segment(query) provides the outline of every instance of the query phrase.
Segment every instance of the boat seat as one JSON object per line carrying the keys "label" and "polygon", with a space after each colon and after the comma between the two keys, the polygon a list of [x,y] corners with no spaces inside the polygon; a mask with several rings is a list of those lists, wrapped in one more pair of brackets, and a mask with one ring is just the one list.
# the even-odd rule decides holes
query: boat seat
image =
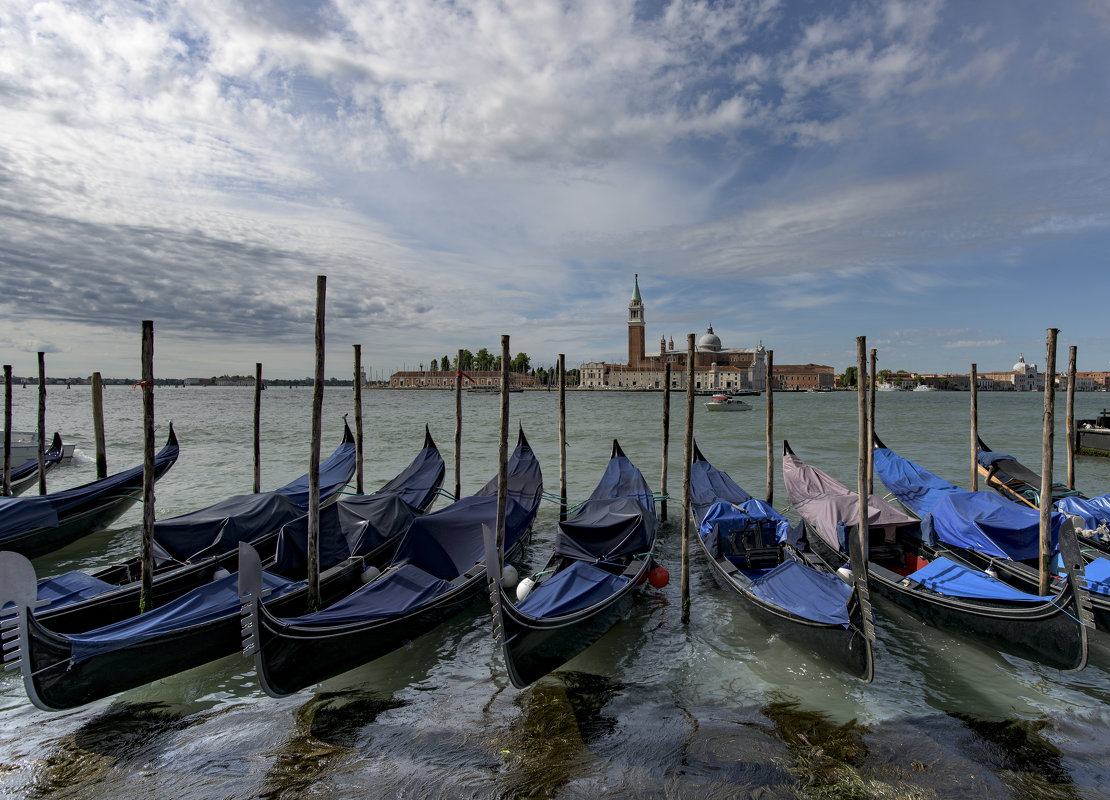
{"label": "boat seat", "polygon": [[641,558],[640,560],[633,560],[627,565],[622,574],[623,575],[629,577],[635,577],[643,566],[644,562]]}

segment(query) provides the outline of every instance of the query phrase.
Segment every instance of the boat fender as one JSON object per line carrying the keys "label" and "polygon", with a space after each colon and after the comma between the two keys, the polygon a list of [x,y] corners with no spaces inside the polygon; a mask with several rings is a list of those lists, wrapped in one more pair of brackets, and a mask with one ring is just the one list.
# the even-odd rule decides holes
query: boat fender
{"label": "boat fender", "polygon": [[230,572],[222,567],[218,567],[215,571],[213,575],[212,581],[215,582],[221,580],[230,576]]}
{"label": "boat fender", "polygon": [[516,587],[517,602],[521,602],[528,596],[534,585],[535,581],[530,577],[528,577],[519,582]]}
{"label": "boat fender", "polygon": [[517,570],[510,564],[505,564],[502,569],[502,585],[507,590],[511,590],[517,585],[519,578]]}
{"label": "boat fender", "polygon": [[841,579],[850,584],[853,583],[853,574],[850,568],[843,566],[837,569],[837,574]]}
{"label": "boat fender", "polygon": [[376,579],[382,572],[375,566],[369,566],[361,573],[360,580],[362,584],[367,584]]}
{"label": "boat fender", "polygon": [[658,564],[650,570],[648,574],[648,581],[654,588],[664,588],[669,582],[669,571],[663,566]]}

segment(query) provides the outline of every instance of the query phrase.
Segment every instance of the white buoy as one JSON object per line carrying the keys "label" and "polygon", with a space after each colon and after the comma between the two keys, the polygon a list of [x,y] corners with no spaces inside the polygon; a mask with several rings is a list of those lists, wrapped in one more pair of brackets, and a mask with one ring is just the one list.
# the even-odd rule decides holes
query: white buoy
{"label": "white buoy", "polygon": [[505,564],[502,569],[502,585],[507,591],[512,589],[517,585],[519,578],[517,571],[511,564]]}
{"label": "white buoy", "polygon": [[993,563],[986,568],[985,573],[987,576],[993,579],[997,579],[998,577],[997,571],[995,569]]}
{"label": "white buoy", "polygon": [[519,582],[516,587],[516,594],[518,602],[522,601],[528,596],[534,585],[535,581],[530,577],[527,577]]}
{"label": "white buoy", "polygon": [[853,574],[850,568],[843,566],[837,570],[838,576],[847,583],[853,583]]}
{"label": "white buoy", "polygon": [[360,579],[362,584],[366,584],[377,578],[381,573],[377,567],[373,566],[369,566],[361,574]]}
{"label": "white buoy", "polygon": [[222,567],[218,567],[215,571],[213,577],[213,582],[221,580],[230,576],[230,572]]}

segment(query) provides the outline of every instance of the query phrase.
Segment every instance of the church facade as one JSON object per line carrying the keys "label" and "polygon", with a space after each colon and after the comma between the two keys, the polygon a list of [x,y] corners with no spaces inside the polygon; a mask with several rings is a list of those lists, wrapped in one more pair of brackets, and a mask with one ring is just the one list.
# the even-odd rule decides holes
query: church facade
{"label": "church facade", "polygon": [[[686,389],[688,348],[686,342],[680,342],[680,348],[676,349],[674,340],[661,337],[658,352],[647,353],[644,307],[638,284],[638,274],[634,280],[634,291],[628,307],[628,364],[590,362],[580,365],[582,388],[659,389],[664,387],[666,367],[670,365],[670,385],[672,389]],[[762,344],[754,348],[725,348],[711,326],[696,342],[694,352],[694,389],[710,391],[764,391],[766,387],[766,351]]]}

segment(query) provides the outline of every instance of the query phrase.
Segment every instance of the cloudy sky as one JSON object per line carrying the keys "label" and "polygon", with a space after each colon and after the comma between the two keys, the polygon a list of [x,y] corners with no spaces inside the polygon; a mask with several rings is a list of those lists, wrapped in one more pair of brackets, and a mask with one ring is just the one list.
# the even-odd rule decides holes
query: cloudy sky
{"label": "cloudy sky", "polygon": [[768,345],[778,363],[854,364],[857,334],[879,349],[880,366],[930,371],[1008,369],[1020,353],[1043,364],[1046,327],[1060,327],[1060,352],[1078,344],[1080,369],[1110,369],[1107,288],[1110,245],[1110,7],[1103,1],[872,2],[543,0],[520,2],[213,0],[166,2],[7,0],[0,5],[0,355],[22,375],[36,372],[36,351],[45,350],[50,375],[138,375],[141,319],[154,319],[158,375],[252,374],[257,360],[272,378],[312,374],[315,276],[327,275],[328,375],[348,376],[355,342],[375,375],[467,348],[497,350],[503,333],[536,364],[626,359],[626,307],[639,272],[650,348],[712,325],[727,347]]}

